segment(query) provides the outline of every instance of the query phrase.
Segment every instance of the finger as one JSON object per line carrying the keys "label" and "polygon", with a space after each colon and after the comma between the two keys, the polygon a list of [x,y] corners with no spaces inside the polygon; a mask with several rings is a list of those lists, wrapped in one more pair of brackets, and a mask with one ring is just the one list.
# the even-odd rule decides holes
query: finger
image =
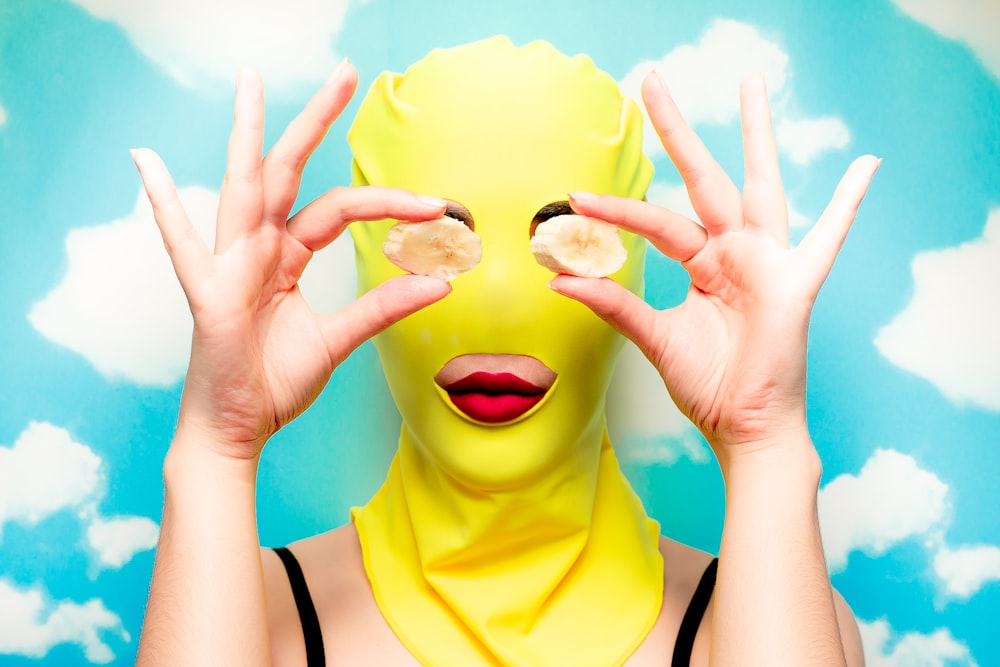
{"label": "finger", "polygon": [[693,206],[703,224],[711,234],[742,228],[743,223],[740,193],[698,137],[686,123],[658,74],[652,72],[643,82],[642,95],[651,120],[662,143],[685,183]]}
{"label": "finger", "polygon": [[215,251],[222,252],[237,238],[260,224],[262,204],[261,177],[261,161],[263,141],[264,112],[263,105],[263,86],[259,73],[249,68],[242,68],[237,78],[236,97],[234,107],[234,122],[229,142],[227,167],[221,190],[217,225]]}
{"label": "finger", "polygon": [[211,258],[211,252],[192,224],[180,200],[174,183],[166,167],[158,155],[150,149],[136,149],[131,153],[144,184],[145,190],[152,206],[154,217],[172,264],[185,293],[190,294],[190,288],[199,281],[201,275]]}
{"label": "finger", "polygon": [[446,207],[446,202],[438,198],[416,195],[404,189],[376,186],[334,188],[310,203],[291,218],[287,225],[289,233],[307,248],[314,251],[324,247],[338,237],[350,222],[380,220],[388,218],[412,221],[425,221],[442,217]]}
{"label": "finger", "polygon": [[319,321],[326,338],[331,356],[338,364],[363,342],[397,321],[412,313],[445,297],[452,289],[446,281],[426,276],[406,275],[396,277],[385,281],[357,299],[339,313],[319,316]]}
{"label": "finger", "polygon": [[819,219],[800,244],[796,252],[801,252],[806,265],[814,268],[816,281],[815,287],[816,291],[831,269],[838,253],[856,216],[862,200],[882,160],[869,155],[856,159],[850,166],[838,185],[830,202]]}
{"label": "finger", "polygon": [[695,222],[668,209],[639,200],[587,193],[570,193],[570,204],[577,213],[607,221],[646,238],[662,253],[675,260],[682,262],[689,260],[704,247],[707,237],[705,229]]}
{"label": "finger", "polygon": [[284,224],[295,201],[306,162],[324,138],[331,125],[340,114],[351,98],[357,86],[357,70],[345,59],[297,117],[289,125],[263,161],[264,205],[265,218],[275,223]]}
{"label": "finger", "polygon": [[755,73],[741,83],[741,116],[743,133],[745,176],[743,199],[744,222],[749,227],[762,230],[784,245],[788,244],[788,216],[770,110],[763,76]]}
{"label": "finger", "polygon": [[644,352],[650,349],[654,328],[654,321],[657,311],[647,304],[639,297],[610,278],[592,279],[560,274],[550,281],[550,287],[557,292],[580,302],[589,307],[596,315],[609,324],[617,331],[631,340]]}

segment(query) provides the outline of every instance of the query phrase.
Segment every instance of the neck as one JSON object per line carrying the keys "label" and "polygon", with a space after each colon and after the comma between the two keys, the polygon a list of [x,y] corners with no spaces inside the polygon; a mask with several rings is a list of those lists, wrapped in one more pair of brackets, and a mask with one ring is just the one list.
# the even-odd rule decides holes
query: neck
{"label": "neck", "polygon": [[[562,464],[524,484],[487,492],[463,484],[433,464],[404,429],[386,484],[369,505],[354,513],[368,572],[380,608],[398,636],[417,657],[429,664],[453,665],[472,664],[619,664],[636,648],[655,621],[662,597],[662,562],[657,547],[658,525],[647,517],[620,470],[605,434]],[[619,609],[612,620],[598,611],[605,608]]]}
{"label": "neck", "polygon": [[417,445],[404,425],[398,456],[402,483],[416,539],[426,568],[433,572],[439,568],[474,567],[479,563],[509,562],[511,557],[534,559],[534,553],[548,551],[556,542],[568,561],[555,567],[571,567],[573,559],[585,546],[591,525],[604,439],[600,433],[589,442],[580,443],[573,456],[528,481],[509,484],[498,490],[483,490],[450,475],[432,461],[424,450]]}

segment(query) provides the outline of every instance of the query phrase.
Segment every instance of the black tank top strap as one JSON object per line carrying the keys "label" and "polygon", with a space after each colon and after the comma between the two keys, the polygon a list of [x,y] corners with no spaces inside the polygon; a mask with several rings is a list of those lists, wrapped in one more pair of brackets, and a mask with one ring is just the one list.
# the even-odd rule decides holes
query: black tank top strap
{"label": "black tank top strap", "polygon": [[272,549],[280,558],[285,568],[291,587],[299,615],[305,642],[308,667],[324,667],[326,663],[323,642],[318,617],[299,563],[290,550],[284,547]]}
{"label": "black tank top strap", "polygon": [[692,597],[681,623],[675,643],[671,666],[676,667],[689,667],[692,650],[696,634],[712,595],[715,585],[718,562],[718,558],[714,558],[704,572]]}

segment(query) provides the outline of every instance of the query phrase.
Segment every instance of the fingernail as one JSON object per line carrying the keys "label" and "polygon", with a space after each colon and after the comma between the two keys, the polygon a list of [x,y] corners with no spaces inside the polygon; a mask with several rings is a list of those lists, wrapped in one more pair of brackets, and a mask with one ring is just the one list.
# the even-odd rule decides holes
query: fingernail
{"label": "fingernail", "polygon": [[253,67],[244,65],[239,67],[237,78],[237,90],[252,83],[257,83],[261,77],[260,73]]}
{"label": "fingernail", "polygon": [[562,293],[559,289],[554,283],[554,279],[548,283],[548,287],[554,291],[558,293],[563,294]]}
{"label": "fingernail", "polygon": [[665,92],[669,93],[669,90],[665,80],[658,70],[655,68],[653,68],[650,73],[652,74],[655,81],[661,89]]}
{"label": "fingernail", "polygon": [[237,72],[236,89],[237,95],[245,87],[249,79],[249,70],[247,66],[240,65]]}
{"label": "fingernail", "polygon": [[587,192],[570,192],[569,195],[571,202],[574,201],[587,202],[592,201],[597,198],[594,194]]}
{"label": "fingernail", "polygon": [[328,80],[330,81],[337,80],[350,63],[349,58],[345,57],[337,66],[333,71],[331,75]]}
{"label": "fingernail", "polygon": [[427,205],[437,208],[444,208],[447,206],[447,202],[439,198],[434,197],[425,195],[418,195],[417,198],[418,200]]}

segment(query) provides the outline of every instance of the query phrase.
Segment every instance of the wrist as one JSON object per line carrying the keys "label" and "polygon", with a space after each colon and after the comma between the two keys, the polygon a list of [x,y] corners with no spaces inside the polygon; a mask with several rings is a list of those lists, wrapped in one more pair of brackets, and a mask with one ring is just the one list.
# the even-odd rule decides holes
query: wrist
{"label": "wrist", "polygon": [[722,474],[727,486],[727,493],[735,488],[765,486],[776,492],[781,489],[797,490],[815,497],[822,473],[822,464],[807,429],[804,425],[776,432],[767,437],[735,445],[712,445],[718,456]]}
{"label": "wrist", "polygon": [[171,449],[181,449],[207,450],[224,460],[229,459],[251,461],[259,459],[260,453],[274,431],[267,431],[254,414],[243,413],[228,415],[224,418],[205,414],[190,408],[182,399],[176,430],[171,445]]}
{"label": "wrist", "polygon": [[202,430],[189,425],[179,425],[165,457],[163,470],[165,483],[168,488],[183,484],[185,480],[200,480],[212,483],[223,483],[230,482],[254,488],[259,460],[259,447],[253,455],[234,455],[233,450],[218,439]]}

